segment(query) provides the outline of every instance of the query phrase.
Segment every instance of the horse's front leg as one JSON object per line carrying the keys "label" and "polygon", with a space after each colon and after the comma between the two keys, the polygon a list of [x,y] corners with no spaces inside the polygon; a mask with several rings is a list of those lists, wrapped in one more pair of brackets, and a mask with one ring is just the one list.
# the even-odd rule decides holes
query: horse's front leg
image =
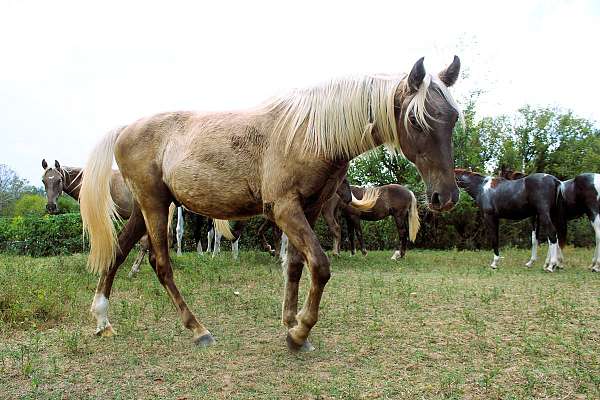
{"label": "horse's front leg", "polygon": [[[320,302],[324,288],[330,277],[329,260],[321,247],[312,227],[318,215],[318,209],[305,214],[298,200],[294,198],[280,201],[273,206],[273,215],[277,224],[287,236],[291,245],[288,256],[286,288],[283,310],[283,321],[289,328],[287,338],[288,347],[292,350],[313,350],[312,346],[307,339],[312,328],[317,322]],[[303,308],[295,317],[295,324],[292,318],[297,302],[298,283],[301,275],[301,264],[305,260],[311,274],[311,285]]]}
{"label": "horse's front leg", "polygon": [[557,232],[554,224],[553,223],[549,212],[541,212],[538,216],[540,227],[542,231],[547,233],[549,245],[546,261],[544,265],[544,270],[548,272],[554,272],[555,269],[560,267],[558,247],[559,247],[558,242]]}
{"label": "horse's front leg", "polygon": [[492,246],[494,253],[494,257],[490,267],[496,269],[498,265],[500,259],[499,250],[499,219],[495,215],[491,214],[485,214],[484,218],[489,237],[491,241]]}

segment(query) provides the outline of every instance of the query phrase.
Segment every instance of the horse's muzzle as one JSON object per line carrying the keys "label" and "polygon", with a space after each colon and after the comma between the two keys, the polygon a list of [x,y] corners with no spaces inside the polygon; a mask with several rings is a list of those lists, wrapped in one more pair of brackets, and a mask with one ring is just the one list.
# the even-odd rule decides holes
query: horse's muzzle
{"label": "horse's muzzle", "polygon": [[54,214],[58,213],[58,209],[56,204],[51,203],[47,203],[49,204],[46,204],[46,209],[49,214]]}
{"label": "horse's muzzle", "polygon": [[458,189],[454,189],[450,194],[441,194],[438,192],[434,192],[431,196],[430,201],[428,205],[430,209],[435,212],[443,212],[451,210],[455,205],[458,201],[459,195]]}

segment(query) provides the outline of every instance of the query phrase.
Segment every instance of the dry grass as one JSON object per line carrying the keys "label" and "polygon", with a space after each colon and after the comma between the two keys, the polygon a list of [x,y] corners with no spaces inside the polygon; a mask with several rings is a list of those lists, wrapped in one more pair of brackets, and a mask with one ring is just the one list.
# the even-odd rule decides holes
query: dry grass
{"label": "dry grass", "polygon": [[[486,398],[600,398],[600,275],[587,271],[591,250],[567,249],[568,269],[554,274],[542,273],[540,264],[528,270],[521,265],[528,259],[526,251],[508,249],[498,271],[488,270],[491,252],[411,251],[400,263],[389,260],[390,252],[372,252],[366,258],[343,256],[332,263],[333,276],[325,292],[320,320],[310,336],[317,352],[291,355],[285,348],[285,331],[279,324],[282,279],[278,265],[264,254],[242,253],[240,263],[231,262],[227,253],[213,260],[190,254],[176,260],[176,279],[191,307],[217,338],[217,346],[203,350],[194,347],[163,290],[147,265],[135,280],[126,279],[127,262],[117,278],[111,299],[110,319],[119,335],[105,340],[92,336],[94,323],[88,312],[96,280],[83,269],[85,256],[55,258],[0,257],[0,398],[265,398]],[[302,288],[305,292],[307,281],[304,275]]]}

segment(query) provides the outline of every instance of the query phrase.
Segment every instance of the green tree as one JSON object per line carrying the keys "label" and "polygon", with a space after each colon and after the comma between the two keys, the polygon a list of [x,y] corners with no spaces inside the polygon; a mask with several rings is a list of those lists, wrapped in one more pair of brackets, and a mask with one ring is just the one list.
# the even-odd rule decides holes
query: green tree
{"label": "green tree", "polygon": [[20,199],[16,201],[14,208],[14,215],[19,216],[41,216],[45,214],[46,199],[40,195],[34,194],[24,194]]}

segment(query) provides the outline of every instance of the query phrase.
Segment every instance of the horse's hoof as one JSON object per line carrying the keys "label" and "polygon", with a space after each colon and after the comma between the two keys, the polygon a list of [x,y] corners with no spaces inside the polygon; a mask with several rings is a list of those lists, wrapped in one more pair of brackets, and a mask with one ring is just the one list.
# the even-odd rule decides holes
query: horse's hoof
{"label": "horse's hoof", "polygon": [[550,265],[545,268],[544,269],[545,272],[551,273],[555,272],[555,267]]}
{"label": "horse's hoof", "polygon": [[525,267],[530,268],[532,268],[530,267],[534,264],[532,263],[534,262],[530,261],[526,263],[525,266]]}
{"label": "horse's hoof", "polygon": [[198,346],[204,348],[211,346],[215,344],[215,340],[211,333],[210,332],[206,334],[201,336],[194,340],[194,343]]}
{"label": "horse's hoof", "polygon": [[592,265],[591,270],[593,272],[600,272],[600,265],[594,264],[596,265]]}
{"label": "horse's hoof", "polygon": [[310,352],[315,350],[314,346],[307,340],[306,340],[300,345],[295,342],[292,338],[290,334],[288,332],[286,339],[287,346],[290,351],[295,352]]}
{"label": "horse's hoof", "polygon": [[97,328],[95,334],[95,335],[101,337],[111,337],[115,335],[116,335],[116,333],[113,329],[110,323],[107,324],[107,325],[102,328]]}
{"label": "horse's hoof", "polygon": [[363,256],[367,256],[368,252],[366,251],[361,251],[361,252]]}

